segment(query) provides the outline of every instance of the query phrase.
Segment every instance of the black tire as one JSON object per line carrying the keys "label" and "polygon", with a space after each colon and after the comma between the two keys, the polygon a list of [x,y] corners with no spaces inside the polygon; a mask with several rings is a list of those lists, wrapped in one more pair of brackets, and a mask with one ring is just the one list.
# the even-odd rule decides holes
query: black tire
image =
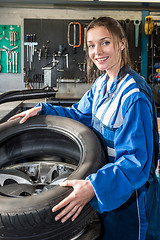
{"label": "black tire", "polygon": [[[60,156],[65,158],[70,163],[77,165],[77,168],[67,179],[85,179],[85,177],[92,173],[105,164],[104,152],[98,139],[92,130],[80,123],[71,119],[54,116],[37,116],[28,119],[24,124],[19,124],[19,119],[1,124],[0,127],[0,166],[2,169],[5,167],[23,160],[27,161],[31,158],[47,156]],[[20,198],[11,197],[7,197],[0,194],[0,239],[13,240],[13,239],[20,240],[46,240],[52,239],[56,240],[69,239],[74,236],[86,226],[95,213],[91,206],[87,204],[78,218],[73,222],[69,220],[62,224],[60,221],[55,222],[54,219],[55,213],[52,213],[51,208],[67,196],[72,190],[71,188],[61,187],[57,186],[39,194]]]}

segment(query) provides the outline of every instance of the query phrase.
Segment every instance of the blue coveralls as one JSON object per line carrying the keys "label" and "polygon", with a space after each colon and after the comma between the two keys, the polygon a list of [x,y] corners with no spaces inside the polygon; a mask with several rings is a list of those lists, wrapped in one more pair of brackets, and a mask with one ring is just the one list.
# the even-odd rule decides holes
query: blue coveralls
{"label": "blue coveralls", "polygon": [[40,114],[65,116],[79,121],[91,128],[97,133],[106,151],[108,158],[105,165],[95,173],[87,177],[91,182],[96,195],[90,203],[98,212],[102,224],[101,239],[110,240],[145,240],[146,232],[148,223],[147,218],[147,201],[146,197],[149,178],[153,178],[154,176],[158,155],[158,136],[156,112],[152,95],[150,89],[146,83],[147,82],[128,66],[126,73],[122,78],[119,78],[119,73],[105,95],[108,77],[107,74],[100,76],[79,102],[73,105],[69,108],[64,108],[60,106],[53,106],[50,104],[39,103],[38,106],[42,106]]}

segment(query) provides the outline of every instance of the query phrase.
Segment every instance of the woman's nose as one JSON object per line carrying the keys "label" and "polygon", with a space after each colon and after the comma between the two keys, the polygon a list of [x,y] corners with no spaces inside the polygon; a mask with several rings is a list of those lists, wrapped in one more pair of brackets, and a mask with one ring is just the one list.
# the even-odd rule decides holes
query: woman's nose
{"label": "woman's nose", "polygon": [[101,46],[97,44],[95,47],[95,54],[98,55],[102,53],[103,51]]}

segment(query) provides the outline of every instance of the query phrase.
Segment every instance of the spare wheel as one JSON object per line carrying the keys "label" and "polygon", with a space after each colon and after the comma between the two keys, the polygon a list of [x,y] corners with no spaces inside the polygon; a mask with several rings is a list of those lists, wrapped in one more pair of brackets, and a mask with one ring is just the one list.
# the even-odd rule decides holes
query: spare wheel
{"label": "spare wheel", "polygon": [[72,188],[64,187],[60,187],[58,184],[66,179],[84,179],[88,175],[95,172],[105,164],[105,159],[103,149],[97,137],[92,130],[77,121],[67,118],[56,116],[37,116],[28,119],[25,123],[19,125],[19,119],[4,123],[0,125],[0,239],[11,240],[63,240],[76,239],[77,234],[85,228],[95,213],[90,204],[87,204],[78,218],[73,222],[69,220],[62,224],[60,221],[55,222],[54,218],[57,213],[52,213],[52,207],[58,203],[72,192]]}

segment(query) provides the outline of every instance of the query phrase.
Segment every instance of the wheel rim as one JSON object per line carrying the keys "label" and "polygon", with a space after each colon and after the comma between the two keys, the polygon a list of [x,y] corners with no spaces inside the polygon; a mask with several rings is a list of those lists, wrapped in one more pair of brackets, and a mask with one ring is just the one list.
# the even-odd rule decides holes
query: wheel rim
{"label": "wheel rim", "polygon": [[0,195],[11,197],[24,197],[32,195],[40,194],[40,193],[48,190],[58,185],[62,182],[66,180],[72,173],[72,172],[76,170],[76,166],[72,164],[66,163],[59,161],[54,160],[50,161],[46,158],[45,161],[39,160],[41,161],[35,161],[15,164],[1,169],[0,172]]}

